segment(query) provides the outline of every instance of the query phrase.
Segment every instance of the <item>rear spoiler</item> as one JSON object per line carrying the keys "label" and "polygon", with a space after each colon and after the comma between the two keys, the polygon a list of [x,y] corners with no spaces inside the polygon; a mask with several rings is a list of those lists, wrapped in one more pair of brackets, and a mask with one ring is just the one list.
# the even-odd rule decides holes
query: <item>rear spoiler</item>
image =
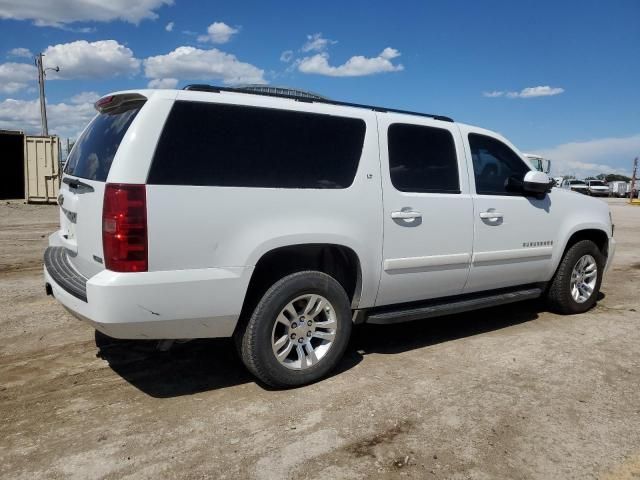
{"label": "rear spoiler", "polygon": [[125,94],[110,95],[101,98],[95,102],[94,107],[99,113],[117,113],[141,106],[147,99],[146,97],[138,93],[127,93]]}

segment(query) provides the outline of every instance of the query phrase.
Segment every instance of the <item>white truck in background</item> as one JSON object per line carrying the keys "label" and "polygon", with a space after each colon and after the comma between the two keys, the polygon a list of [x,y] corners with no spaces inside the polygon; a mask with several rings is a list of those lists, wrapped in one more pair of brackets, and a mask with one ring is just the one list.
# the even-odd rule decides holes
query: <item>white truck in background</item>
{"label": "white truck in background", "polygon": [[535,170],[549,174],[551,169],[551,160],[538,155],[524,153],[524,155]]}

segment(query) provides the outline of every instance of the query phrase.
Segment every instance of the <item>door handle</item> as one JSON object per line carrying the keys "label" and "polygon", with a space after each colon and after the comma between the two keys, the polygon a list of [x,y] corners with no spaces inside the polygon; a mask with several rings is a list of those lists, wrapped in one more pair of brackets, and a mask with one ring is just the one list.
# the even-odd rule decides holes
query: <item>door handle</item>
{"label": "door handle", "polygon": [[391,212],[391,218],[396,219],[415,219],[423,217],[421,216],[423,215],[419,212],[415,211],[408,210],[410,211],[397,211]]}
{"label": "door handle", "polygon": [[480,218],[485,219],[498,219],[503,218],[503,214],[499,212],[493,211],[488,211],[484,212],[480,212]]}

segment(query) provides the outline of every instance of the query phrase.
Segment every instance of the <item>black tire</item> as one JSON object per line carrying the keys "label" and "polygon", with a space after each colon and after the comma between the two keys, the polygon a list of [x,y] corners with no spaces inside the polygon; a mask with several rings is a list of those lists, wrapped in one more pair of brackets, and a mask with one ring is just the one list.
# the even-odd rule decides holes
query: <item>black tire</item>
{"label": "black tire", "polygon": [[[352,328],[351,309],[349,299],[343,287],[333,278],[325,273],[314,271],[302,271],[284,277],[271,286],[258,302],[250,317],[240,324],[235,334],[242,361],[250,372],[267,385],[278,388],[294,387],[312,383],[322,378],[335,368],[342,357],[347,346]],[[272,348],[272,334],[276,318],[287,304],[296,298],[308,294],[320,294],[332,304],[337,320],[335,339],[326,353],[316,364],[303,369],[295,370],[286,367],[277,360]]]}
{"label": "black tire", "polygon": [[[595,243],[590,240],[581,240],[570,247],[565,253],[559,265],[547,291],[547,299],[550,309],[556,313],[565,314],[573,314],[582,313],[593,307],[597,300],[598,294],[600,289],[605,262],[605,257]],[[597,267],[597,274],[596,283],[593,291],[588,299],[582,303],[579,303],[572,297],[570,284],[572,272],[576,264],[585,255],[591,255],[595,260]]]}

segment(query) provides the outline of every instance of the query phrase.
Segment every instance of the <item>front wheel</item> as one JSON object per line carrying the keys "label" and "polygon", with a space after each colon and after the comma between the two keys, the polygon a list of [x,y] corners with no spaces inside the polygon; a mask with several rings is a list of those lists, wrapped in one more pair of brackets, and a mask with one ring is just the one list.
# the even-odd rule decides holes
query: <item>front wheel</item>
{"label": "front wheel", "polygon": [[583,240],[574,244],[568,249],[560,263],[548,291],[547,296],[551,309],[559,313],[566,314],[582,313],[588,310],[595,304],[600,288],[605,262],[605,257],[595,243],[590,240]]}
{"label": "front wheel", "polygon": [[277,282],[264,294],[247,322],[237,331],[241,357],[247,368],[264,383],[274,387],[289,387],[307,384],[322,378],[338,364],[347,346],[352,327],[350,303],[346,292],[336,280],[325,273],[314,271],[306,271],[288,275]]}

